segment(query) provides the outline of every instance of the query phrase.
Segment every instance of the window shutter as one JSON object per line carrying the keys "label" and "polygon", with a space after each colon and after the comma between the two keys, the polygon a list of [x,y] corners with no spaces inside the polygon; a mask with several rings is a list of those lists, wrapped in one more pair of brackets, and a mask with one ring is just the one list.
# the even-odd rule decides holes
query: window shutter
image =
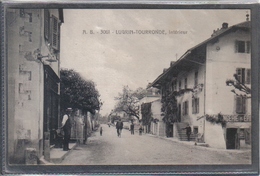
{"label": "window shutter", "polygon": [[239,46],[238,42],[239,44],[238,40],[235,40],[235,53],[239,52],[238,51],[238,44]]}
{"label": "window shutter", "polygon": [[249,53],[250,53],[251,47],[251,43],[252,42],[248,41],[246,43],[246,52]]}
{"label": "window shutter", "polygon": [[242,97],[240,96],[236,96],[236,113],[241,114],[242,112]]}
{"label": "window shutter", "polygon": [[251,84],[251,69],[246,69],[246,84]]}
{"label": "window shutter", "polygon": [[245,114],[246,112],[246,99],[247,101],[246,97],[241,97],[242,99],[242,113]]}
{"label": "window shutter", "polygon": [[48,41],[50,33],[50,14],[49,10],[46,10],[45,8],[44,13],[44,36],[47,41]]}
{"label": "window shutter", "polygon": [[242,83],[242,69],[241,68],[237,68],[236,71],[238,81]]}
{"label": "window shutter", "polygon": [[59,31],[58,18],[54,16],[52,16],[52,27],[51,25],[52,29],[52,37],[51,44],[53,48],[53,49],[58,50],[59,46],[58,39],[59,41],[58,37],[59,37],[58,35]]}

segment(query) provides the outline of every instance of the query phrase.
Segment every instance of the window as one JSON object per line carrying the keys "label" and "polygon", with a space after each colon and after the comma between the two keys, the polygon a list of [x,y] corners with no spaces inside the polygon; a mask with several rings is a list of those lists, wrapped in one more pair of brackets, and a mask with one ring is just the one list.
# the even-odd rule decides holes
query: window
{"label": "window", "polygon": [[240,83],[245,84],[251,84],[251,69],[239,68],[237,68],[236,71],[237,78]]}
{"label": "window", "polygon": [[236,40],[235,45],[235,49],[236,53],[250,53],[251,44],[250,41],[244,41]]}
{"label": "window", "polygon": [[181,90],[181,79],[179,82],[179,90]]}
{"label": "window", "polygon": [[198,84],[198,71],[195,72],[194,82],[194,86],[197,86]]}
{"label": "window", "polygon": [[188,115],[188,101],[184,101],[186,102],[183,102],[183,115]]}
{"label": "window", "polygon": [[193,98],[192,101],[192,113],[195,114],[199,113],[199,98]]}
{"label": "window", "polygon": [[239,114],[245,114],[246,112],[246,106],[247,98],[243,96],[236,96],[236,113]]}
{"label": "window", "polygon": [[50,14],[49,10],[44,9],[44,36],[47,42],[48,41],[50,43],[52,48],[56,50],[59,50],[60,36],[60,27],[59,23],[58,18],[53,15],[52,16],[50,19]]}
{"label": "window", "polygon": [[186,90],[187,88],[187,78],[185,78],[185,81],[184,86]]}

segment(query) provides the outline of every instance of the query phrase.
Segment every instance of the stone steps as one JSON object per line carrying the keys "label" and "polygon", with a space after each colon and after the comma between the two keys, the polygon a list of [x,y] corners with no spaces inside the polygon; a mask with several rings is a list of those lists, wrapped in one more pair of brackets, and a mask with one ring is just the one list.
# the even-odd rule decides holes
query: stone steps
{"label": "stone steps", "polygon": [[[188,141],[188,138],[186,134],[186,130],[182,128],[188,127],[187,126],[187,123],[177,123],[177,129],[179,136],[179,140],[182,141]],[[190,141],[195,141],[195,136],[192,132],[190,136]]]}

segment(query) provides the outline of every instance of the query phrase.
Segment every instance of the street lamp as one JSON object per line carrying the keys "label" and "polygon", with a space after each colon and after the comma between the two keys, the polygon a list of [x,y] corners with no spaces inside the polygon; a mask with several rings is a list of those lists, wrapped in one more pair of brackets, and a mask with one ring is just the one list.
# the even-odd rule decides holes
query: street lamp
{"label": "street lamp", "polygon": [[45,56],[43,56],[39,53],[37,56],[37,59],[41,61],[43,64],[43,60],[41,59],[45,58],[49,58],[44,61],[53,62],[57,62],[57,60],[56,59],[52,59],[50,58],[51,56],[49,54]]}

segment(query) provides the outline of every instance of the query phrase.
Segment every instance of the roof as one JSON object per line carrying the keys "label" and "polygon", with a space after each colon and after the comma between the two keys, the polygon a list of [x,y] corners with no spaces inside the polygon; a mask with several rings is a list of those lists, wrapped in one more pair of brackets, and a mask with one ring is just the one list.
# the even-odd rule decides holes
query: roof
{"label": "roof", "polygon": [[[192,67],[191,63],[196,63],[202,65],[206,58],[202,54],[206,52],[206,45],[209,43],[217,41],[219,37],[221,37],[228,34],[228,33],[233,32],[239,29],[245,30],[249,30],[251,28],[251,24],[250,21],[246,21],[232,26],[225,29],[220,29],[220,30],[216,32],[216,34],[211,36],[211,37],[195,46],[189,49],[175,62],[167,69],[160,75],[150,84],[149,84],[147,88],[154,87],[159,88],[161,85],[162,81],[166,79],[170,72],[171,76],[175,76],[182,70],[188,69],[188,68]],[[196,57],[191,57],[192,54],[198,56]]]}

